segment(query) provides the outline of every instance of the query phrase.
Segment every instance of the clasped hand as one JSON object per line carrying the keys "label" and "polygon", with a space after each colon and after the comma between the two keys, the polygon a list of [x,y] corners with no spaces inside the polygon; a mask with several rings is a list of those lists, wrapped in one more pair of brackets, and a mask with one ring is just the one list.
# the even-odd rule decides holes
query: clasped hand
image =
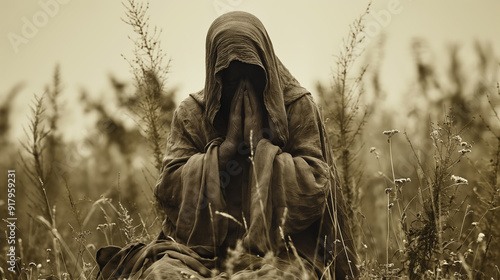
{"label": "clasped hand", "polygon": [[244,150],[250,151],[250,147],[255,151],[257,144],[262,138],[262,133],[264,114],[264,110],[262,102],[258,99],[257,94],[248,79],[241,80],[232,100],[230,110],[226,138],[220,147],[219,156],[222,160],[221,164],[228,160],[241,148],[243,143],[245,145]]}

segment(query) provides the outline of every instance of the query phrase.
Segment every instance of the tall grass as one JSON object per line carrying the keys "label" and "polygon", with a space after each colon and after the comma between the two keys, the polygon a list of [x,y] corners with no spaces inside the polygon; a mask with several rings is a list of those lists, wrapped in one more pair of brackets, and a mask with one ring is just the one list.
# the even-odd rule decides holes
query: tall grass
{"label": "tall grass", "polygon": [[347,215],[350,222],[349,226],[352,230],[358,245],[360,244],[360,235],[357,218],[359,207],[361,191],[361,180],[363,176],[363,163],[358,159],[358,154],[363,145],[361,138],[364,126],[369,115],[369,108],[362,104],[364,90],[362,81],[367,68],[362,66],[359,74],[352,74],[357,60],[363,52],[362,46],[365,39],[365,27],[364,22],[365,18],[370,12],[370,4],[365,11],[351,25],[347,36],[344,40],[339,53],[336,57],[336,69],[334,73],[331,90],[318,85],[318,91],[323,110],[323,114],[326,119],[325,125],[329,137],[332,150],[337,161],[337,171],[339,175],[341,188],[347,205]]}
{"label": "tall grass", "polygon": [[131,39],[135,47],[133,60],[128,60],[132,70],[139,100],[136,113],[141,120],[140,124],[146,134],[149,141],[152,147],[155,163],[154,164],[157,170],[161,170],[165,137],[167,133],[167,128],[170,123],[169,113],[175,106],[170,96],[165,96],[165,84],[167,77],[169,66],[169,61],[165,61],[165,55],[161,47],[159,38],[161,34],[161,29],[154,27],[150,27],[148,11],[149,7],[149,2],[146,3],[133,0],[128,0],[124,5],[126,13],[125,23],[131,26],[135,34]]}
{"label": "tall grass", "polygon": [[410,225],[403,227],[407,244],[404,249],[407,259],[408,270],[410,278],[414,279],[425,274],[435,275],[436,278],[449,277],[454,274],[443,264],[457,262],[455,256],[460,253],[460,246],[456,246],[456,240],[460,241],[461,236],[452,230],[453,219],[464,209],[464,204],[457,196],[463,187],[468,184],[468,180],[454,174],[456,165],[471,151],[471,145],[461,139],[460,132],[455,129],[452,115],[447,115],[441,125],[432,126],[430,137],[434,148],[433,155],[433,164],[426,168],[418,157],[414,148],[417,163],[420,171],[417,199],[419,200],[416,218]]}

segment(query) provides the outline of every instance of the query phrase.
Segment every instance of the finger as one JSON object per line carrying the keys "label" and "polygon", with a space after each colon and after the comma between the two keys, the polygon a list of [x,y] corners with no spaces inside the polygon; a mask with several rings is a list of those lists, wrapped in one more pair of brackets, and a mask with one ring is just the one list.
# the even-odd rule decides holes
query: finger
{"label": "finger", "polygon": [[251,83],[247,81],[247,93],[249,96],[250,105],[252,109],[253,112],[256,112],[258,107],[257,101],[257,97],[253,87],[252,83]]}
{"label": "finger", "polygon": [[253,114],[252,116],[252,111],[249,104],[250,103],[249,99],[248,94],[244,94],[244,114],[245,112],[244,121],[244,141],[248,144],[249,144],[250,134],[250,130],[253,129],[252,120]]}
{"label": "finger", "polygon": [[243,102],[243,95],[241,91],[237,91],[237,92],[234,98],[235,100],[235,102],[232,109],[232,114],[239,119],[241,119]]}
{"label": "finger", "polygon": [[244,95],[244,102],[245,118],[250,118],[253,114],[253,109],[251,105],[251,101],[250,100],[248,90]]}
{"label": "finger", "polygon": [[[236,122],[241,122],[242,114],[242,109],[243,97],[242,88],[243,87],[239,86],[235,93],[235,94],[232,101],[230,112],[230,120],[234,120]],[[237,124],[240,125],[240,123]]]}
{"label": "finger", "polygon": [[236,109],[239,97],[241,96],[241,90],[240,86],[238,86],[235,92],[231,102],[231,111],[237,110]]}

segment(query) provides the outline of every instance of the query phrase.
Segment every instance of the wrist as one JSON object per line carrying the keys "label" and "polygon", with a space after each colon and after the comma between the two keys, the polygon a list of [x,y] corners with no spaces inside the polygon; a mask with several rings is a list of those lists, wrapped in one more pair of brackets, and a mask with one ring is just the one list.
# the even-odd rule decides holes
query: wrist
{"label": "wrist", "polygon": [[236,145],[230,141],[226,139],[220,144],[218,152],[219,160],[218,158],[219,164],[219,169],[223,169],[226,163],[234,156],[236,149]]}

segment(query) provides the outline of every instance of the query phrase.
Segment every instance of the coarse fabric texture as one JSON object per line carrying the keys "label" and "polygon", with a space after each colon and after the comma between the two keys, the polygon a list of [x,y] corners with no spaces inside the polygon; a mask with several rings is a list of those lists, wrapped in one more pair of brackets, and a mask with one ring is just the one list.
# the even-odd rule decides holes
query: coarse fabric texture
{"label": "coarse fabric texture", "polygon": [[[113,246],[99,250],[100,277],[107,279],[126,277],[153,279],[250,279],[332,279],[356,278],[358,274],[352,239],[345,212],[345,205],[336,180],[337,176],[320,113],[309,92],[303,88],[277,58],[270,39],[262,23],[253,15],[243,12],[231,12],[217,18],[208,31],[206,45],[206,77],[204,89],[184,100],[175,111],[161,172],[155,191],[156,198],[167,216],[159,239],[149,244],[134,244],[122,249]],[[223,170],[219,170],[218,149],[224,138],[224,133],[216,128],[216,117],[221,107],[220,99],[222,87],[220,73],[236,60],[261,67],[265,73],[266,81],[263,97],[270,130],[266,137],[259,141],[251,158],[244,152],[239,153]]]}

